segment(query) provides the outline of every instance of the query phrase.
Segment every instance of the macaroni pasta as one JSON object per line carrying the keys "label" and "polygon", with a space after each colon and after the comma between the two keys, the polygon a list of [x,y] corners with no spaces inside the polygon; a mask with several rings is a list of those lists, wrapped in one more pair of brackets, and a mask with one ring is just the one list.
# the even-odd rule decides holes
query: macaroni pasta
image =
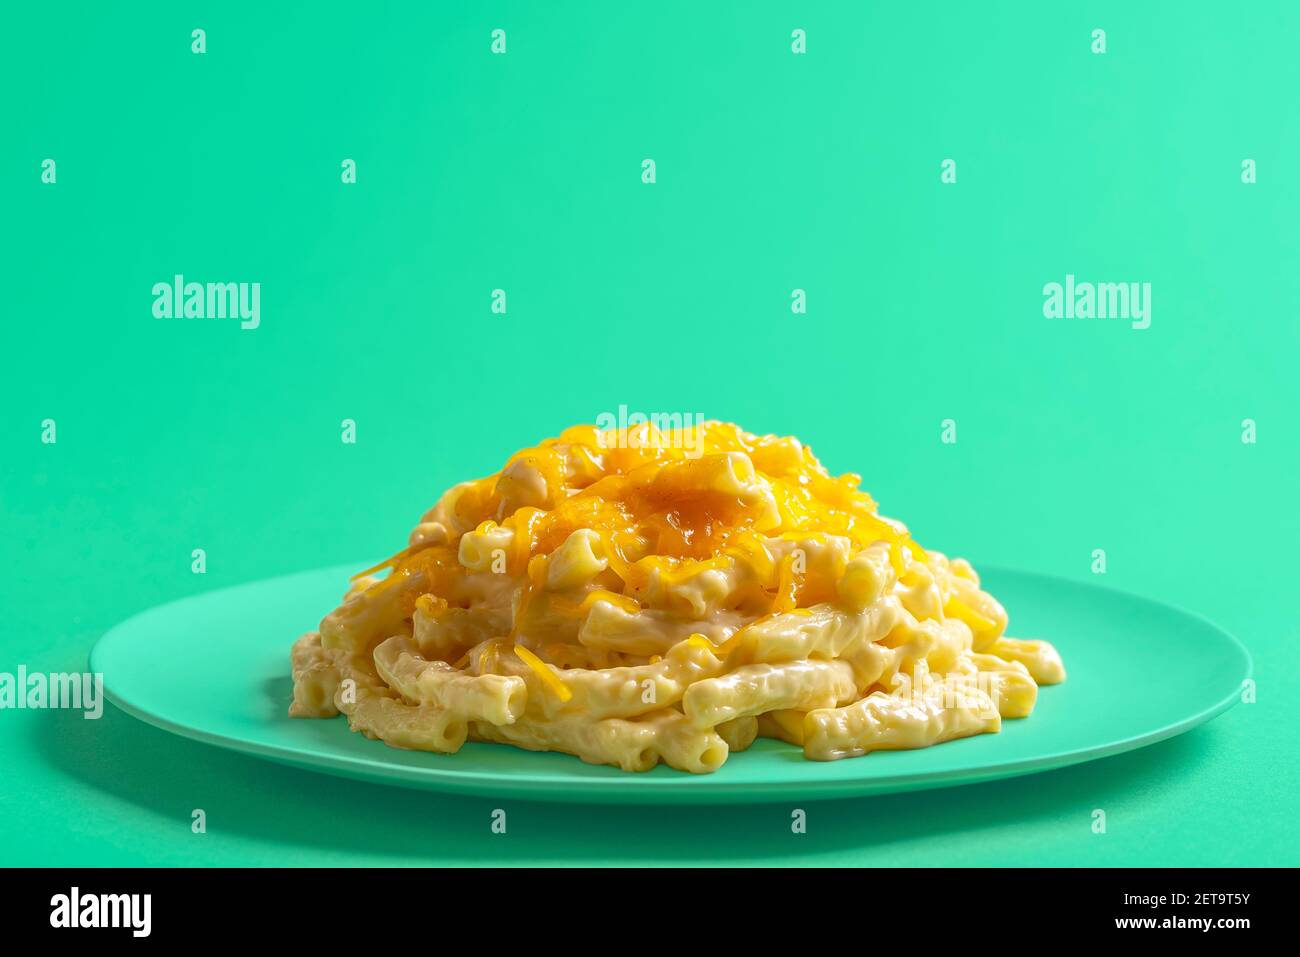
{"label": "macaroni pasta", "polygon": [[902,524],[882,516],[856,475],[831,476],[796,438],[752,435],[731,424],[710,422],[678,431],[660,431],[648,423],[622,435],[581,425],[512,456],[500,473],[451,488],[411,532],[406,549],[355,577],[341,604],[294,644],[291,655],[294,717],[346,716],[352,729],[396,747],[454,754],[469,739],[573,754],[586,761],[640,772],[661,762],[683,771],[710,772],[762,735],[798,745],[809,759],[829,760],[889,749],[917,748],[990,731],[1033,710],[1039,686],[1064,681],[1062,660],[1049,643],[1006,638],[1007,615],[967,562],[920,548]]}

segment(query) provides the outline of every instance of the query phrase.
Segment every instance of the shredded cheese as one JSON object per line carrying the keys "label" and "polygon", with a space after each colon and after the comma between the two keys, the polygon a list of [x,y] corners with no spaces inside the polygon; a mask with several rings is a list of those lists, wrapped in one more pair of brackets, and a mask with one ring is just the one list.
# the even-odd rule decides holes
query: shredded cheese
{"label": "shredded cheese", "polygon": [[512,647],[515,653],[543,682],[561,701],[568,702],[572,697],[572,692],[562,679],[545,663],[531,651],[521,645],[516,644]]}

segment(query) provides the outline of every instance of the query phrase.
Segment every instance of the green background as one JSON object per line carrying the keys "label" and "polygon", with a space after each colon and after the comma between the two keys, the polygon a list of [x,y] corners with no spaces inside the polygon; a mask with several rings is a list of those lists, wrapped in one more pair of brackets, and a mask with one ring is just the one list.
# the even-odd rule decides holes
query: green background
{"label": "green background", "polygon": [[[0,862],[10,864],[464,863],[1295,864],[1297,651],[1292,545],[1300,531],[1297,355],[1300,9],[1291,4],[920,5],[659,2],[655,4],[217,4],[13,9],[0,39],[3,375],[0,379],[0,670],[82,670],[91,643],[117,621],[159,602],[238,582],[389,553],[445,485],[497,469],[511,451],[608,410],[692,411],[807,440],[833,471],[849,470],[924,543],[973,560],[1091,580],[1092,549],[1107,550],[1105,584],[1189,607],[1239,635],[1254,655],[1259,699],[1171,742],[1100,762],[1002,783],[811,806],[807,835],[791,835],[786,806],[645,810],[511,803],[507,836],[489,833],[491,802],[374,786],[288,769],[178,739],[109,709],[97,723],[70,712],[0,711]],[[1152,282],[1152,325],[1044,319],[1041,287],[1071,272],[1082,280]],[[151,286],[179,271],[192,280],[261,282],[261,325],[153,318]],[[492,288],[508,291],[508,315],[489,312]],[[790,313],[793,288],[808,290],[808,315]],[[508,54],[489,53],[495,27],[508,30]],[[57,420],[58,444],[40,444],[42,419]],[[957,420],[958,444],[940,444],[942,419]],[[791,55],[793,28],[808,31],[808,54]],[[1107,810],[1108,834],[1091,833],[1091,809]],[[207,54],[189,52],[194,27],[207,29]],[[190,833],[194,807],[208,812],[208,834]],[[958,183],[940,184],[943,159],[958,161]],[[1092,29],[1107,30],[1108,53],[1090,53]],[[357,160],[358,183],[340,183],[342,159]],[[1257,160],[1259,183],[1241,183],[1242,159]],[[357,445],[340,442],[342,419],[357,421]],[[39,182],[44,158],[57,160],[57,184]],[[1258,422],[1258,444],[1242,444],[1242,419]],[[207,549],[207,575],[190,572],[195,547]],[[640,183],[645,157],[657,160],[658,183]]]}

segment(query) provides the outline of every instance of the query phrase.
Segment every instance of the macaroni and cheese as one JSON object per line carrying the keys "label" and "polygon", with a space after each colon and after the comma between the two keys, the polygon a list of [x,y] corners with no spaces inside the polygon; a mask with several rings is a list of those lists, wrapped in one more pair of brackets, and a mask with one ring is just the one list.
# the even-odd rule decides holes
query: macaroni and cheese
{"label": "macaroni and cheese", "polygon": [[452,487],[411,532],[406,549],[355,577],[341,604],[293,646],[294,717],[346,716],[352,729],[398,748],[454,753],[469,739],[572,754],[588,762],[642,772],[661,762],[686,772],[711,772],[762,735],[798,745],[808,759],[829,760],[887,749],[917,748],[1000,729],[1002,719],[1029,715],[1039,686],[1064,680],[1062,661],[1050,644],[1006,637],[1007,614],[966,561],[921,548],[901,523],[882,516],[856,475],[831,476],[798,439],[748,434],[733,424],[706,422],[681,433],[662,432],[647,422],[616,442],[593,426],[577,426],[511,457],[499,474]]}

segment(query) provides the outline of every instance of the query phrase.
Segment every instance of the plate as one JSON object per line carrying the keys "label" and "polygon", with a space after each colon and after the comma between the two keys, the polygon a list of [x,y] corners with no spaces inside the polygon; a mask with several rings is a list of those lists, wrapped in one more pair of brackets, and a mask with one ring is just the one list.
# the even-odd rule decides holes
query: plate
{"label": "plate", "polygon": [[828,799],[957,785],[1037,772],[1124,752],[1180,734],[1222,713],[1237,701],[1252,668],[1248,652],[1235,638],[1201,617],[1127,593],[1019,571],[990,569],[982,573],[983,585],[1009,609],[1014,636],[1045,638],[1058,646],[1070,676],[1064,684],[1043,688],[1030,718],[1005,721],[1001,731],[914,751],[880,752],[835,762],[806,761],[798,747],[763,739],[710,775],[693,775],[664,767],[637,774],[586,764],[567,754],[528,752],[500,745],[469,743],[455,756],[397,750],[349,731],[345,719],[290,719],[289,645],[338,603],[349,575],[365,562],[222,589],[160,606],[116,626],[99,640],[90,653],[90,670],[102,674],[108,700],[134,716],[176,734],[272,760],[336,775],[446,792],[550,801],[682,804]]}

